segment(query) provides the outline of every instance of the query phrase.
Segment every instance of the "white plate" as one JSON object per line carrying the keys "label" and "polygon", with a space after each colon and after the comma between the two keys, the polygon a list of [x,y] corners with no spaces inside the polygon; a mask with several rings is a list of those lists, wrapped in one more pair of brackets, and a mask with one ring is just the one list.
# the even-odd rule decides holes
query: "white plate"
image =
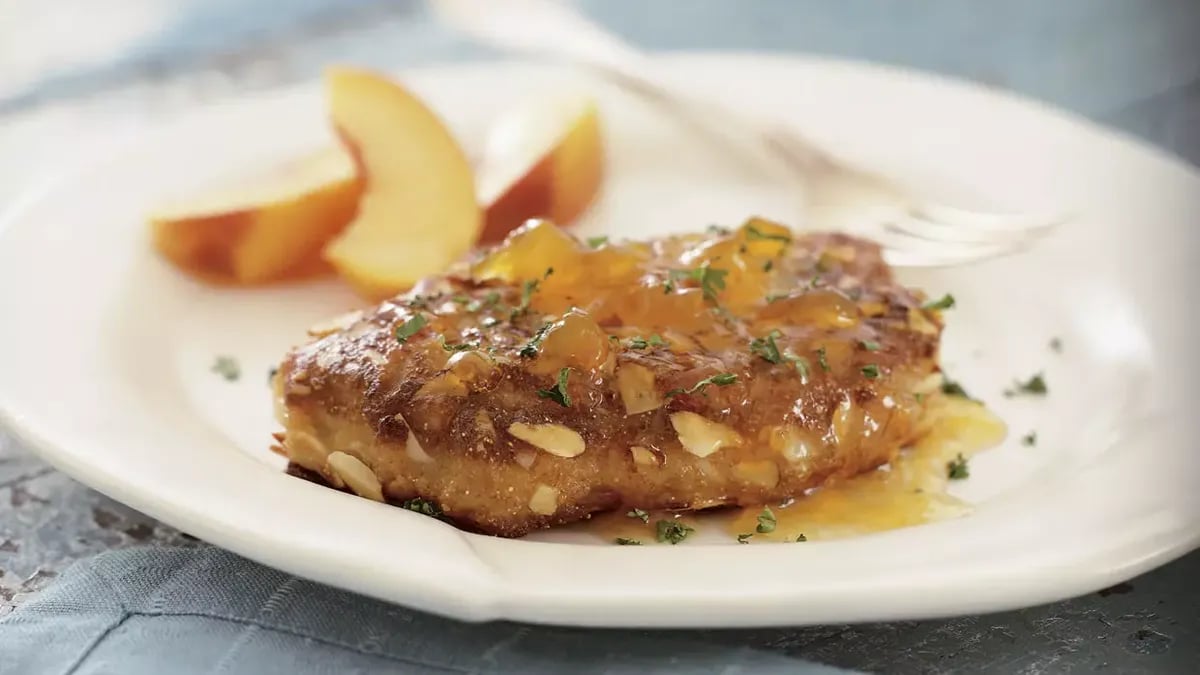
{"label": "white plate", "polygon": [[[149,205],[243,165],[328,141],[320,89],[315,85],[203,109],[30,196],[7,216],[0,240],[0,406],[12,428],[54,465],[107,494],[202,538],[289,572],[423,609],[472,620],[500,618],[581,625],[726,626],[881,620],[997,610],[1063,598],[1123,580],[1189,551],[1200,542],[1200,461],[1187,431],[1197,391],[1190,306],[1182,294],[1196,265],[1200,178],[1178,161],[1069,117],[981,89],[905,72],[843,63],[742,55],[691,55],[664,62],[679,77],[749,106],[786,115],[811,135],[923,185],[1021,208],[1069,210],[1079,217],[1030,254],[969,269],[910,275],[909,281],[958,296],[944,348],[948,369],[1011,423],[1012,439],[976,459],[958,494],[978,504],[968,518],[858,538],[800,545],[736,546],[722,537],[676,546],[615,547],[562,532],[516,541],[464,534],[437,521],[286,477],[267,448],[272,423],[266,370],[316,320],[355,304],[336,282],[261,290],[214,290],[189,281],[150,254],[142,216]],[[604,202],[581,229],[635,236],[738,220],[752,211],[791,218],[786,192],[750,181],[643,109],[608,89],[597,87],[611,139],[613,174]],[[404,75],[475,148],[492,111],[527,92],[564,85],[564,72],[527,66],[489,64],[418,70]],[[1051,392],[1044,400],[1007,400],[998,394],[1012,379],[1045,369]],[[235,355],[244,367],[242,380],[231,384],[208,371],[216,354]],[[1038,447],[1022,447],[1017,438],[1036,428]],[[1066,345],[1060,356],[1046,346],[1055,335]]]}

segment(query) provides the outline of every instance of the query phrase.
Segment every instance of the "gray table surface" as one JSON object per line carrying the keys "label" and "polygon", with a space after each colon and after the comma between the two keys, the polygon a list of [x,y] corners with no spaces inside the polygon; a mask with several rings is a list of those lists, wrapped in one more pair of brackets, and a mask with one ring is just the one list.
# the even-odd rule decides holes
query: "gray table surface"
{"label": "gray table surface", "polygon": [[[0,16],[0,206],[36,177],[63,164],[79,144],[131,131],[149,121],[176,115],[196,103],[310,78],[333,59],[383,67],[486,57],[490,55],[435,26],[419,3],[364,0],[298,0],[284,5],[266,0],[165,0],[159,4],[125,0],[63,0],[55,5],[101,37],[72,41],[39,0],[8,0]],[[590,0],[580,3],[592,14],[635,42],[655,49],[708,48],[799,51],[885,62],[938,72],[1009,89],[1056,104],[1132,134],[1200,165],[1200,0],[1011,0],[1003,3],[930,0],[926,2],[785,0],[656,2]],[[1195,672],[1200,666],[1200,553],[1194,553],[1124,585],[1062,603],[1001,614],[919,622],[704,632],[704,640],[759,648],[870,671],[1040,673],[1108,669],[1117,672]],[[0,430],[0,616],[36,594],[72,561],[108,549],[139,545],[195,545],[197,540],[108,499],[47,466]]]}

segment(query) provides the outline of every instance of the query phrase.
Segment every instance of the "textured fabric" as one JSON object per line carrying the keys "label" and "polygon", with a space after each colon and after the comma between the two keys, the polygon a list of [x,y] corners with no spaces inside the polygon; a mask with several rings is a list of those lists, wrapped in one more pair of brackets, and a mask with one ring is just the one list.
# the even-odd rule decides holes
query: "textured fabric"
{"label": "textured fabric", "polygon": [[572,673],[794,673],[816,675],[847,672],[757,650],[701,643],[651,631],[612,631],[538,627],[507,623],[467,624],[416,612],[317,584],[254,563],[223,550],[211,547],[198,549],[148,548],[107,553],[76,564],[43,596],[0,621],[0,675],[251,673],[255,675],[314,673]]}

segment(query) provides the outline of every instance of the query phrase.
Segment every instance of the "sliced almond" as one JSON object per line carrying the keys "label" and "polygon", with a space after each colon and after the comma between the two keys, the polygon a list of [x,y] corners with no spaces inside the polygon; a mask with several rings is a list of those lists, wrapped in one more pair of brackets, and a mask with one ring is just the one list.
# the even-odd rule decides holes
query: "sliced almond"
{"label": "sliced almond", "polygon": [[381,482],[368,466],[356,457],[340,451],[335,451],[328,456],[327,463],[329,470],[341,480],[357,495],[380,502],[384,501]]}
{"label": "sliced almond", "polygon": [[442,396],[465,397],[469,393],[465,384],[459,377],[452,373],[445,373],[430,380],[421,386],[414,396]]}
{"label": "sliced almond", "polygon": [[533,465],[537,456],[537,451],[523,448],[514,452],[514,460],[518,465],[527,470],[529,470]]}
{"label": "sliced almond", "polygon": [[706,457],[723,448],[741,445],[742,437],[735,431],[726,425],[712,421],[696,413],[683,411],[671,414],[670,419],[684,449],[698,457]]}
{"label": "sliced almond", "polygon": [[581,435],[577,432],[560,424],[528,424],[520,422],[515,422],[508,427],[508,432],[515,437],[551,454],[561,457],[568,458],[576,457],[585,451],[586,445]]}
{"label": "sliced almond", "polygon": [[351,311],[328,320],[317,323],[307,329],[307,333],[314,338],[318,338],[326,336],[348,328],[362,318],[363,314],[361,311]]}
{"label": "sliced almond", "polygon": [[306,431],[292,429],[287,432],[283,445],[290,458],[300,465],[316,470],[324,464],[329,451],[314,435]]}
{"label": "sliced almond", "polygon": [[529,501],[529,507],[531,511],[537,514],[547,516],[552,515],[556,512],[558,505],[558,490],[548,485],[542,484],[538,484],[532,496]]}
{"label": "sliced almond", "polygon": [[769,489],[776,487],[779,481],[779,467],[774,461],[766,460],[753,460],[736,463],[733,468],[733,474],[738,480]]}
{"label": "sliced almond", "polygon": [[643,366],[632,363],[623,363],[616,373],[618,389],[628,416],[660,408],[664,402],[662,397],[655,387],[655,377],[653,371]]}
{"label": "sliced almond", "polygon": [[453,354],[448,360],[446,365],[454,375],[464,382],[475,382],[486,378],[494,368],[494,364],[488,357],[477,351],[463,351]]}
{"label": "sliced almond", "polygon": [[416,436],[415,431],[406,421],[400,412],[393,416],[396,420],[404,424],[407,429],[406,446],[405,448],[407,456],[414,461],[421,463],[433,463],[435,459],[426,452]]}
{"label": "sliced almond", "polygon": [[770,447],[781,454],[788,462],[794,463],[806,461],[812,458],[818,448],[806,434],[791,426],[780,426],[774,428],[770,437]]}
{"label": "sliced almond", "polygon": [[658,456],[651,450],[642,446],[630,446],[630,452],[635,464],[641,466],[658,466]]}

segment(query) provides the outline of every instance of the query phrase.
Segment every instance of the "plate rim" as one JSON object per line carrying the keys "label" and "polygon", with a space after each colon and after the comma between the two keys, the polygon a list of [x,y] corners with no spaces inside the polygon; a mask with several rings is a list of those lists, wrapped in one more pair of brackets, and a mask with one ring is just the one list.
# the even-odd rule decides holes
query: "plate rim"
{"label": "plate rim", "polygon": [[[508,618],[525,621],[598,626],[747,626],[795,623],[798,617],[760,612],[755,615],[733,612],[728,599],[712,598],[705,610],[730,611],[737,616],[714,617],[692,605],[685,611],[647,616],[652,620],[642,623],[611,616],[602,611],[591,613],[567,602],[565,606],[534,595],[532,601],[545,603],[533,608],[511,589],[502,589],[503,578],[493,577],[497,585],[468,602],[460,594],[428,587],[422,596],[403,599],[405,605],[469,620]],[[0,382],[0,425],[50,464],[99,491],[173,525],[266,564],[366,594],[400,602],[396,597],[381,596],[377,586],[342,576],[333,579],[325,571],[284,559],[279,553],[250,552],[217,522],[206,522],[149,494],[135,494],[114,476],[101,475],[23,421],[17,392],[6,393]],[[1050,115],[1130,145],[1142,154],[1149,152],[1200,179],[1195,168],[1170,153],[1115,130],[1104,128],[1082,117],[1014,94],[991,90],[966,81],[890,66],[820,57],[740,52],[699,51],[665,57],[675,61],[739,58],[876,71],[875,76],[916,78],[957,90],[969,90],[1032,106],[1039,115]],[[1029,578],[1010,577],[1023,588],[1005,587],[1003,596],[986,605],[989,610],[1009,609],[1037,602],[1056,600],[1110,585],[1170,560],[1200,546],[1200,524],[1185,535],[1159,545],[1125,565],[1101,570],[1073,569],[1067,585],[1058,577],[1054,593],[1031,568]],[[200,106],[178,117],[156,124],[150,133],[92,154],[74,167],[25,190],[0,216],[0,235],[21,221],[24,214],[65,184],[105,163],[118,159],[156,135],[165,133],[203,115],[206,109],[226,104],[257,106],[268,100],[301,95],[319,86],[311,81],[235,97],[231,100]],[[401,74],[470,69],[494,70],[533,64],[522,61],[437,64],[401,70]],[[895,614],[875,614],[863,620],[942,616],[955,613],[930,608],[932,612],[898,610]],[[482,546],[457,532],[467,548],[478,553]],[[564,544],[524,542],[533,546],[560,546]],[[816,620],[857,620],[853,618],[830,619],[824,615]]]}

